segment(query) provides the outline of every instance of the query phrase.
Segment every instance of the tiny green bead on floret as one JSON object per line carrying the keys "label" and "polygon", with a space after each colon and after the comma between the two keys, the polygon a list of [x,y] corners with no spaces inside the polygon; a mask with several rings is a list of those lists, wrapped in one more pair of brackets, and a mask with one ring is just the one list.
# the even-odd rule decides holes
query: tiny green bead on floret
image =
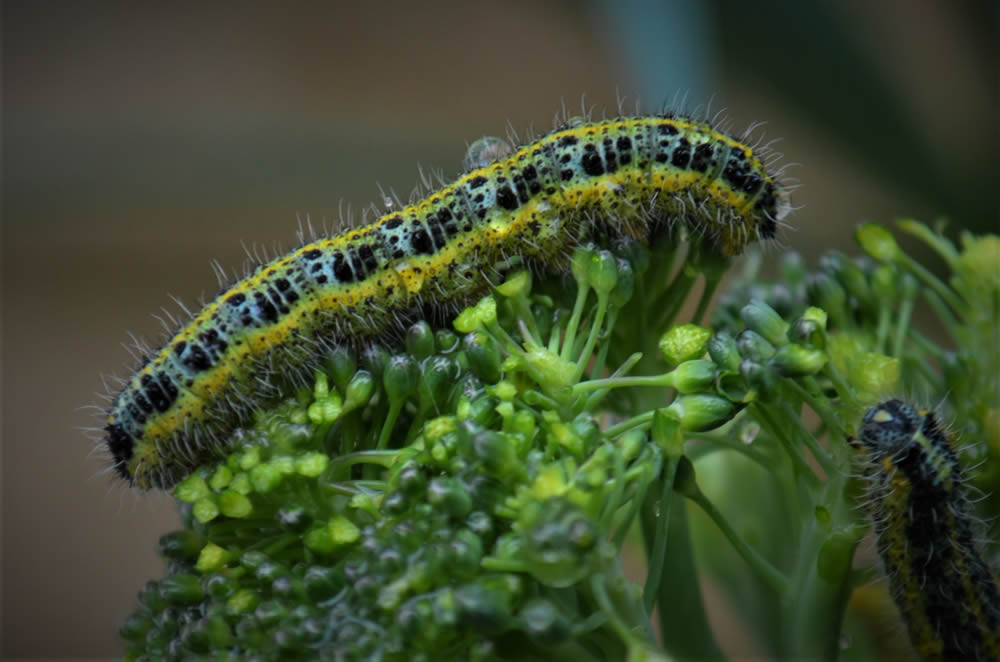
{"label": "tiny green bead on floret", "polygon": [[688,360],[700,358],[705,352],[713,335],[711,330],[692,323],[688,323],[673,327],[661,336],[658,345],[660,353],[669,364],[676,365]]}

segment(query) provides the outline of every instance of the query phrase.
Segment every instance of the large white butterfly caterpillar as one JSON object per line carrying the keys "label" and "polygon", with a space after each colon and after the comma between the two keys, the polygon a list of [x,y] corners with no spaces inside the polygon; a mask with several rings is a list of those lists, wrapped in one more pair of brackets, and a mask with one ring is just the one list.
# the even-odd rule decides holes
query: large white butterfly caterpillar
{"label": "large white butterfly caterpillar", "polygon": [[961,465],[951,440],[931,411],[918,409],[900,400],[889,400],[872,408],[865,414],[857,442],[868,486],[866,506],[873,520],[878,548],[888,576],[891,591],[906,623],[914,649],[926,660],[1000,661],[1000,580],[981,555],[975,544],[973,522]]}
{"label": "large white butterfly caterpillar", "polygon": [[106,443],[118,474],[140,488],[170,487],[204,461],[217,456],[223,441],[263,398],[274,396],[272,373],[307,375],[325,351],[337,345],[360,345],[394,335],[405,321],[432,307],[455,308],[481,294],[514,259],[540,270],[564,271],[573,248],[596,236],[623,236],[645,240],[680,223],[693,235],[704,237],[726,255],[738,255],[749,242],[773,237],[788,208],[787,191],[767,169],[759,151],[705,123],[670,115],[630,117],[568,124],[462,176],[416,202],[361,227],[310,243],[256,268],[250,275],[226,288],[145,361],[114,398],[105,423]]}

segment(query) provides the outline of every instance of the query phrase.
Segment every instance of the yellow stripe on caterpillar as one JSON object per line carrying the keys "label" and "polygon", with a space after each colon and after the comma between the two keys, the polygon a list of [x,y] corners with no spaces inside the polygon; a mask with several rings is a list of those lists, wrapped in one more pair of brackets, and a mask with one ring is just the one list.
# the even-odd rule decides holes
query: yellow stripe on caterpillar
{"label": "yellow stripe on caterpillar", "polygon": [[307,244],[258,268],[223,291],[143,364],[114,398],[105,423],[106,443],[118,474],[141,488],[170,487],[200,464],[220,455],[223,438],[248,417],[251,404],[274,395],[266,375],[273,371],[307,376],[325,350],[341,345],[361,345],[389,337],[428,304],[454,309],[482,294],[514,258],[537,270],[564,271],[571,250],[594,236],[625,236],[645,241],[677,224],[712,243],[723,255],[737,255],[752,241],[772,238],[788,209],[787,191],[753,148],[701,122],[673,116],[640,116],[593,122],[576,122],[501,155],[496,161],[472,170],[415,203],[386,214],[371,224]]}

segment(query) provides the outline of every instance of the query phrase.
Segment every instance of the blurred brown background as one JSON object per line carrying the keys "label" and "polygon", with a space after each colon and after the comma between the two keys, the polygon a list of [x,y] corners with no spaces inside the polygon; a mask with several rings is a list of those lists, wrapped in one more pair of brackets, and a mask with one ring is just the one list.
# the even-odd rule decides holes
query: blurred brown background
{"label": "blurred brown background", "polygon": [[162,331],[151,313],[176,308],[168,294],[194,305],[217,289],[209,260],[239,269],[246,246],[293,246],[298,217],[335,224],[341,200],[358,209],[378,198],[377,184],[406,196],[417,179],[416,165],[442,168],[449,177],[460,169],[465,145],[483,135],[505,135],[506,128],[547,130],[562,104],[577,113],[582,93],[598,113],[616,111],[616,92],[650,110],[686,92],[690,108],[713,97],[712,109],[725,108],[735,130],[762,119],[802,185],[784,244],[814,256],[826,246],[850,246],[850,228],[859,221],[950,214],[958,223],[997,228],[990,181],[997,172],[995,5],[938,1],[821,4],[818,15],[779,1],[788,13],[768,14],[736,2],[537,2],[509,0],[502,3],[445,2],[297,3],[185,3],[151,7],[128,3],[6,2],[3,8],[3,323],[2,624],[0,654],[10,657],[106,657],[121,653],[115,633],[143,583],[163,572],[154,550],[157,537],[178,525],[170,498],[132,493],[111,481],[80,427],[100,424],[83,406],[100,402],[103,375],[126,374],[132,361],[123,346],[131,334],[157,342]]}

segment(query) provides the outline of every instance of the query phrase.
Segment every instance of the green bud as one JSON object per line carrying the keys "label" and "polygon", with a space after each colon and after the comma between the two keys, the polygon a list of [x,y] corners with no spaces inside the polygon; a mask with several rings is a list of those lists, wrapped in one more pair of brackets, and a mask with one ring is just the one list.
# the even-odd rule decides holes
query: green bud
{"label": "green bud", "polygon": [[718,396],[706,394],[692,394],[679,396],[667,409],[679,420],[681,425],[685,430],[694,431],[704,431],[716,428],[727,422],[738,412],[736,406],[731,402]]}
{"label": "green bud", "polygon": [[530,346],[528,351],[522,358],[528,366],[539,374],[541,379],[550,386],[556,388],[565,388],[571,385],[576,376],[576,365],[572,362],[563,358],[558,354],[544,347]]}
{"label": "green bud", "polygon": [[203,576],[203,585],[205,593],[213,599],[217,601],[222,601],[226,600],[234,594],[237,589],[237,584],[232,578],[220,573],[214,573]]}
{"label": "green bud", "polygon": [[745,359],[740,366],[740,373],[746,382],[752,386],[759,396],[757,399],[764,401],[769,401],[775,396],[777,385],[777,372],[769,369],[757,362],[750,359]]}
{"label": "green bud", "polygon": [[229,486],[229,490],[245,496],[249,495],[253,490],[252,486],[250,483],[248,474],[245,472],[240,472],[235,474]]}
{"label": "green bud", "polygon": [[447,329],[439,329],[435,334],[435,342],[439,352],[447,354],[452,352],[457,348],[459,341],[458,335]]}
{"label": "green bud", "polygon": [[201,534],[189,529],[164,534],[159,540],[159,554],[168,559],[180,561],[192,561],[197,558],[206,541]]}
{"label": "green bud", "polygon": [[902,254],[892,234],[885,228],[876,224],[869,223],[860,225],[855,231],[855,239],[867,254],[882,262],[893,262],[900,258]]}
{"label": "green bud", "polygon": [[647,434],[641,430],[633,429],[626,432],[618,438],[616,442],[622,450],[625,461],[629,462],[637,458],[647,443]]}
{"label": "green bud", "polygon": [[801,255],[798,252],[792,251],[783,254],[781,261],[781,281],[788,284],[793,285],[804,282],[808,272],[805,262]]}
{"label": "green bud", "polygon": [[682,456],[684,452],[684,437],[680,418],[676,411],[667,408],[655,410],[651,428],[651,438],[666,454],[670,458],[676,458]]}
{"label": "green bud", "polygon": [[282,477],[282,473],[276,466],[269,464],[262,464],[253,468],[249,473],[250,482],[253,486],[255,491],[259,493],[267,493],[273,490],[281,483]]}
{"label": "green bud", "polygon": [[368,404],[375,390],[375,379],[373,375],[366,370],[359,370],[352,376],[345,389],[345,397],[342,410],[343,414],[364,406]]}
{"label": "green bud", "polygon": [[[206,617],[202,622],[205,639],[206,647],[214,651],[221,651],[233,646],[235,642],[232,630],[222,614],[216,614]],[[220,656],[219,660],[225,660],[226,658]]]}
{"label": "green bud", "polygon": [[139,600],[141,605],[149,611],[156,613],[161,612],[166,609],[169,605],[160,594],[158,582],[153,581],[149,581],[144,584],[139,593]]}
{"label": "green bud", "polygon": [[258,581],[263,584],[270,584],[279,579],[286,578],[290,575],[289,569],[283,564],[269,560],[258,565],[255,572],[255,576]]}
{"label": "green bud", "polygon": [[207,543],[201,550],[194,568],[202,573],[209,573],[220,569],[233,558],[233,555],[223,548],[213,543]]}
{"label": "green bud", "polygon": [[198,522],[205,523],[215,519],[220,513],[219,507],[214,496],[201,499],[194,502],[192,510],[192,514]]}
{"label": "green bud", "polygon": [[229,485],[234,477],[232,471],[227,465],[220,465],[216,471],[213,474],[208,483],[212,490],[220,491]]}
{"label": "green bud", "polygon": [[253,506],[251,502],[247,497],[232,489],[227,489],[219,495],[218,503],[220,512],[227,517],[234,518],[247,518],[253,511]]}
{"label": "green bud", "polygon": [[719,373],[716,385],[717,392],[724,397],[732,402],[747,402],[749,386],[746,380],[738,370],[733,371],[727,370]]}
{"label": "green bud", "polygon": [[577,432],[574,427],[559,420],[554,420],[549,422],[548,429],[548,439],[570,452],[573,456],[582,457],[585,450],[584,441]]}
{"label": "green bud", "polygon": [[498,402],[493,396],[483,394],[470,402],[465,418],[473,420],[482,425],[490,427],[497,418],[497,414],[495,410]]}
{"label": "green bud", "polygon": [[470,370],[487,384],[493,384],[500,380],[502,359],[499,347],[492,337],[482,333],[467,333],[462,340],[462,349],[467,359]]}
{"label": "green bud", "polygon": [[373,344],[366,347],[361,356],[361,363],[364,368],[372,374],[374,378],[381,379],[383,375],[390,358],[390,354],[386,348],[380,345]]}
{"label": "green bud", "polygon": [[862,306],[869,307],[873,304],[872,292],[865,274],[858,265],[839,252],[831,251],[821,258],[820,264],[823,269],[827,271],[838,281],[848,294],[852,297]]}
{"label": "green bud", "polygon": [[601,250],[592,255],[587,270],[588,283],[601,295],[608,295],[614,288],[618,280],[617,261],[614,255],[608,250]]}
{"label": "green bud", "polygon": [[742,359],[736,342],[728,332],[724,331],[717,332],[708,342],[707,347],[709,355],[716,364],[721,369],[733,371],[737,370]]}
{"label": "green bud", "polygon": [[[239,456],[239,468],[246,471],[258,465],[261,460],[259,446],[252,446]],[[322,380],[325,385],[326,380],[325,376],[322,376]]]}
{"label": "green bud", "polygon": [[166,576],[159,584],[160,595],[171,604],[180,605],[198,604],[204,596],[199,577],[193,574],[175,574]]}
{"label": "green bud", "polygon": [[535,644],[546,647],[555,646],[568,640],[572,633],[569,621],[562,611],[550,602],[542,598],[532,598],[522,608],[518,616],[522,629]]}
{"label": "green bud", "polygon": [[127,641],[137,644],[141,644],[146,634],[153,626],[152,618],[149,614],[137,611],[132,613],[119,630],[119,635]]}
{"label": "green bud", "polygon": [[630,262],[622,258],[617,258],[617,269],[618,277],[615,286],[610,295],[609,302],[612,306],[619,308],[623,307],[632,297],[634,291],[635,277],[634,271]]}
{"label": "green bud", "polygon": [[481,538],[473,531],[465,529],[458,532],[449,545],[449,563],[453,576],[464,577],[475,577],[480,570],[480,566],[483,554],[483,544]]}
{"label": "green bud", "polygon": [[424,360],[421,365],[423,377],[421,383],[429,397],[432,404],[437,411],[443,410],[453,389],[456,384],[461,373],[461,368],[457,360],[451,357],[438,355]]}
{"label": "green bud", "polygon": [[810,300],[818,304],[834,321],[838,328],[847,328],[849,320],[849,313],[847,305],[847,296],[845,291],[838,282],[826,274],[822,273],[816,273],[810,276],[807,284]]}
{"label": "green bud", "polygon": [[395,477],[397,489],[403,493],[412,496],[422,492],[426,485],[426,476],[419,463],[413,460],[409,460],[401,467]]}
{"label": "green bud", "polygon": [[762,336],[755,331],[747,329],[741,332],[737,339],[737,344],[742,357],[751,359],[758,362],[767,360],[774,355],[776,351],[775,347]]}
{"label": "green bud", "polygon": [[670,365],[677,365],[683,362],[703,356],[712,336],[712,331],[692,323],[688,323],[673,327],[661,336],[658,345],[660,353]]}
{"label": "green bud", "polygon": [[434,353],[434,334],[429,324],[425,321],[421,320],[409,327],[407,331],[405,344],[407,353],[419,361],[429,356]]}
{"label": "green bud", "polygon": [[189,503],[193,503],[201,499],[211,497],[213,493],[206,482],[203,476],[199,473],[194,473],[177,485],[174,489],[174,496],[181,501]]}
{"label": "green bud", "polygon": [[319,554],[328,554],[334,551],[336,546],[328,526],[322,526],[313,527],[304,537],[303,540],[304,545],[310,550]]}
{"label": "green bud", "polygon": [[772,287],[767,297],[767,304],[783,319],[785,319],[797,311],[798,302],[793,295],[789,287],[782,283],[778,283]]}
{"label": "green bud", "polygon": [[331,539],[335,545],[346,545],[357,541],[360,537],[360,530],[355,524],[345,517],[341,515],[337,515],[330,520],[328,527]]}
{"label": "green bud", "polygon": [[789,326],[774,310],[761,300],[754,299],[741,310],[741,317],[747,328],[757,333],[774,346],[780,346],[786,343]]}
{"label": "green bud", "polygon": [[419,385],[419,367],[414,358],[404,354],[398,354],[391,357],[386,367],[383,377],[383,384],[390,403],[401,403],[415,393]]}
{"label": "green bud", "polygon": [[503,435],[491,430],[483,429],[472,438],[472,447],[476,457],[483,463],[484,470],[491,475],[502,477],[519,467],[514,444]]}
{"label": "green bud", "polygon": [[346,386],[349,380],[356,370],[357,366],[357,361],[354,351],[345,346],[338,346],[332,351],[327,363],[327,372],[329,372],[337,388],[342,391]]}
{"label": "green bud", "polygon": [[482,326],[491,324],[495,322],[497,318],[496,305],[495,299],[491,296],[485,296],[476,305],[465,309],[457,316],[453,323],[454,328],[461,333],[469,333],[478,329]]}
{"label": "green bud", "polygon": [[888,264],[883,264],[875,268],[872,275],[872,288],[876,297],[882,302],[888,302],[895,301],[899,296],[897,287],[898,279],[898,273],[894,265]]}
{"label": "green bud", "polygon": [[287,608],[278,600],[268,600],[258,605],[255,611],[255,615],[259,623],[263,626],[267,627],[274,626],[287,615]]}
{"label": "green bud", "polygon": [[454,598],[458,611],[458,621],[464,629],[483,635],[497,635],[508,629],[512,616],[510,612],[510,600],[508,596],[479,584],[467,584],[455,590]]}
{"label": "green bud", "polygon": [[824,329],[816,321],[804,318],[799,318],[793,325],[792,329],[789,335],[790,339],[799,344],[809,347],[820,349],[825,348],[825,336]]}
{"label": "green bud", "polygon": [[714,384],[717,373],[717,368],[715,362],[708,360],[690,360],[682,363],[670,373],[671,378],[671,386],[681,393],[690,393],[703,392]]}
{"label": "green bud", "polygon": [[795,344],[791,344],[781,347],[768,363],[782,376],[796,378],[818,373],[824,367],[828,360],[827,355],[822,351],[808,348]]}
{"label": "green bud", "polygon": [[303,580],[305,590],[308,597],[314,603],[322,602],[336,595],[342,588],[337,572],[332,568],[320,566],[311,566],[306,571]]}
{"label": "green bud", "polygon": [[457,480],[453,478],[440,477],[432,480],[428,486],[427,494],[429,504],[442,509],[449,514],[457,518],[464,518],[472,511],[473,505],[468,490]]}
{"label": "green bud", "polygon": [[259,602],[259,597],[256,591],[249,588],[245,588],[239,590],[226,601],[226,612],[234,616],[249,612],[255,608]]}
{"label": "green bud", "polygon": [[591,244],[577,247],[572,255],[570,269],[573,276],[579,287],[584,287],[590,285],[587,277],[591,260],[595,253],[595,247]]}
{"label": "green bud", "polygon": [[307,452],[295,458],[295,471],[300,475],[311,478],[319,477],[328,467],[330,458],[326,454],[319,452]]}
{"label": "green bud", "polygon": [[507,298],[512,298],[522,296],[528,296],[531,291],[532,282],[530,270],[521,270],[509,277],[501,284],[497,288],[498,293]]}
{"label": "green bud", "polygon": [[[320,425],[326,423],[331,423],[337,420],[343,411],[343,401],[339,394],[335,391],[322,396],[317,395],[316,400],[307,408],[307,414],[310,421],[315,425]],[[245,470],[252,467],[240,465]],[[321,376],[325,383],[325,375]]]}

